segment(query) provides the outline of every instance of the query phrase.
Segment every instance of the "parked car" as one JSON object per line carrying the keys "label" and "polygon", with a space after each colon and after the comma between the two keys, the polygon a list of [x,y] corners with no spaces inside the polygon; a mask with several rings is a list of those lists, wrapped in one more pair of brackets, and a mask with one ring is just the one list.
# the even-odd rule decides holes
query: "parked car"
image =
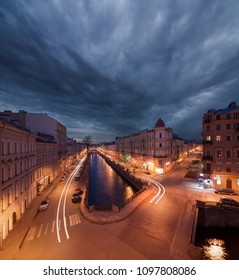
{"label": "parked car", "polygon": [[80,180],[80,177],[78,176],[76,176],[74,180],[76,181]]}
{"label": "parked car", "polygon": [[78,194],[80,193],[74,193],[72,196],[72,202],[74,203],[81,202],[82,199],[80,195]]}
{"label": "parked car", "polygon": [[44,210],[48,209],[49,205],[49,200],[45,199],[47,200],[44,200],[40,203],[39,210]]}
{"label": "parked car", "polygon": [[228,195],[236,195],[235,191],[233,189],[225,188],[220,188],[222,189],[217,189],[216,188],[215,193],[219,194]]}
{"label": "parked car", "polygon": [[83,194],[83,190],[82,190],[79,188],[75,190],[75,194],[82,195]]}
{"label": "parked car", "polygon": [[225,205],[236,206],[238,206],[239,208],[239,202],[238,202],[235,200],[231,198],[223,197],[224,198],[220,198],[219,202]]}
{"label": "parked car", "polygon": [[68,176],[63,175],[60,180],[63,181],[65,181],[67,177]]}
{"label": "parked car", "polygon": [[147,170],[142,170],[143,173],[150,175],[151,173]]}

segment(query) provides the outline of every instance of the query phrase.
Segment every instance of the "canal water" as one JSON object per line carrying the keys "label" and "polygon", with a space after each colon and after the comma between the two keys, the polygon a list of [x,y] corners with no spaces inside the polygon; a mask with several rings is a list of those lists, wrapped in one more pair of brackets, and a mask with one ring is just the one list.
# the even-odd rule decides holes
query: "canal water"
{"label": "canal water", "polygon": [[202,248],[203,255],[203,259],[208,260],[239,260],[239,229],[233,228],[223,228],[211,227],[207,228],[201,227],[197,227],[195,242],[195,246]]}
{"label": "canal water", "polygon": [[126,200],[134,195],[134,192],[132,188],[107,164],[103,158],[99,156],[96,152],[93,152],[91,156],[90,163],[90,174],[88,194],[88,206],[95,205],[96,209],[103,210],[108,210],[112,209],[112,204],[118,206],[125,202]]}

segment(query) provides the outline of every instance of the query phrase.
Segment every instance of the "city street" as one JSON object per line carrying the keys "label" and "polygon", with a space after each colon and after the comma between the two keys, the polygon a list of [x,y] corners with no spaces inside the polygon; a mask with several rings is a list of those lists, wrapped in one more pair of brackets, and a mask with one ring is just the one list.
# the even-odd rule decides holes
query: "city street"
{"label": "city street", "polygon": [[[48,196],[50,201],[49,208],[43,211],[38,211],[33,220],[21,245],[14,255],[14,259],[82,259],[86,260],[95,259],[109,260],[120,259],[164,259],[168,260],[173,259],[187,258],[186,251],[187,248],[178,249],[181,238],[179,228],[180,222],[186,211],[190,211],[196,199],[215,200],[216,196],[214,193],[206,191],[194,185],[185,185],[183,178],[186,173],[186,169],[185,164],[180,164],[174,171],[164,176],[154,175],[148,176],[161,183],[165,190],[165,192],[160,199],[154,199],[159,190],[155,185],[151,187],[155,189],[131,214],[122,221],[116,223],[104,224],[93,223],[84,218],[80,210],[80,204],[73,204],[71,201],[72,194],[77,187],[78,182],[73,180],[69,186],[68,181],[59,182],[57,186],[52,190]],[[67,190],[64,209],[64,199],[62,195],[64,189]]]}

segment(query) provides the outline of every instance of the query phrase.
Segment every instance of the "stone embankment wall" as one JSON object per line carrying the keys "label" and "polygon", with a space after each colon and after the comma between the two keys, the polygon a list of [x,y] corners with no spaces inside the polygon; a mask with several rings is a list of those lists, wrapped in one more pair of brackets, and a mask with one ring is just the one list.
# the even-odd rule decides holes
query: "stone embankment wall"
{"label": "stone embankment wall", "polygon": [[[105,156],[106,155],[99,153],[97,150],[97,152],[114,170],[116,172],[134,189],[135,193],[134,195],[120,205],[112,205],[112,210],[116,212],[117,212],[133,199],[147,188],[147,182],[140,179],[132,175],[123,168],[118,164],[116,162],[112,161]],[[82,180],[81,180],[83,187],[85,190],[84,203],[87,209],[91,212],[97,210],[107,210],[109,209],[104,209],[104,207],[96,208],[94,205],[90,206],[88,204],[88,190],[89,186],[90,166],[90,157],[91,153],[89,152],[87,156],[87,160],[85,162],[83,172]]]}
{"label": "stone embankment wall", "polygon": [[224,205],[220,203],[207,201],[208,202],[197,201],[198,213],[197,225],[199,226],[206,227],[219,227],[223,228],[228,227],[239,228],[239,207],[235,206]]}
{"label": "stone embankment wall", "polygon": [[111,160],[104,155],[98,152],[98,153],[101,157],[105,159],[105,160],[120,176],[126,180],[135,191],[140,191],[146,184],[147,186],[147,182],[142,180],[141,179],[136,177],[132,175],[123,168],[122,169],[121,165]]}

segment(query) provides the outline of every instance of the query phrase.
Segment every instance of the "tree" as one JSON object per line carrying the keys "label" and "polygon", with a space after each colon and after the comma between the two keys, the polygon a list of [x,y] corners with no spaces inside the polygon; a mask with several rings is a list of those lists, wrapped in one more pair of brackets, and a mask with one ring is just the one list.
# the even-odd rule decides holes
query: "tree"
{"label": "tree", "polygon": [[89,136],[85,136],[83,139],[83,143],[86,145],[87,151],[88,153],[89,147],[91,144],[91,136],[87,135]]}

